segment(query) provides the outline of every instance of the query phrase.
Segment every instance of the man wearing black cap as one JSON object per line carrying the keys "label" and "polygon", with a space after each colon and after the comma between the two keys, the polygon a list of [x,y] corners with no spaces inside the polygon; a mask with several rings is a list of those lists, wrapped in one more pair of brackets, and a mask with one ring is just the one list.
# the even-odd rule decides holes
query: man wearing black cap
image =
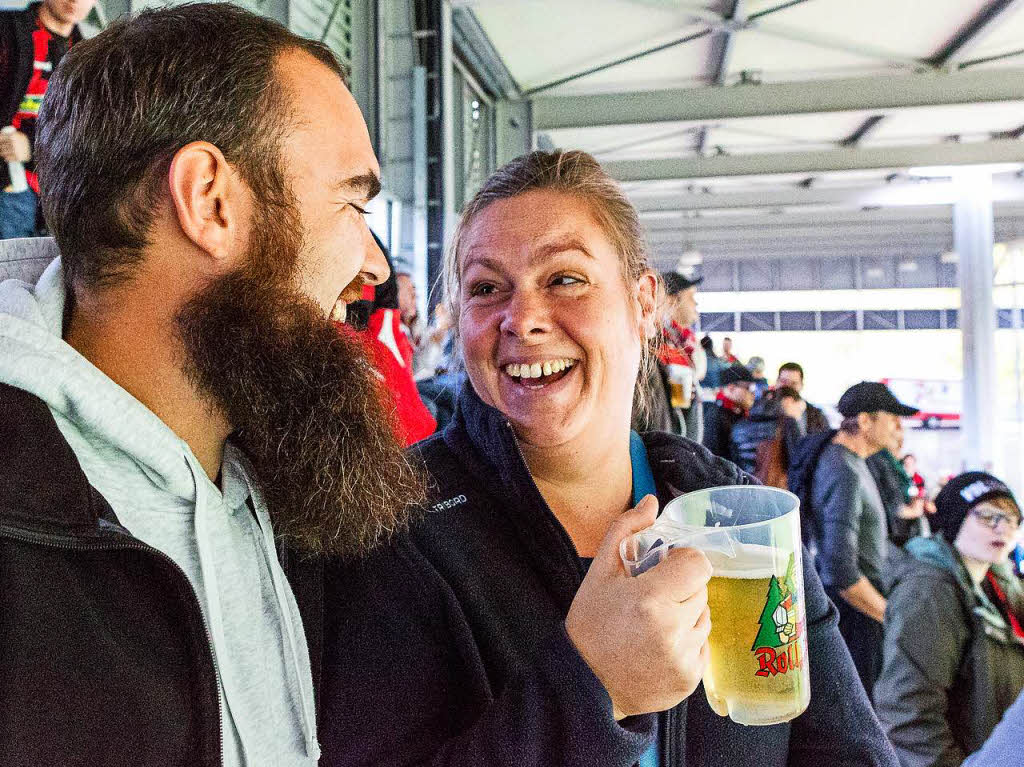
{"label": "man wearing black cap", "polygon": [[840,399],[838,408],[844,419],[839,430],[821,451],[814,470],[810,493],[812,533],[817,545],[817,567],[827,592],[837,606],[840,616],[840,631],[846,641],[862,681],[870,697],[881,666],[883,637],[882,624],[886,603],[883,593],[882,570],[888,554],[888,537],[885,510],[876,485],[865,460],[890,444],[901,427],[899,417],[913,415],[917,410],[902,404],[881,382],[862,382],[849,388]]}
{"label": "man wearing black cap", "polygon": [[673,270],[662,274],[658,303],[662,337],[657,353],[657,363],[649,376],[648,389],[651,394],[650,406],[647,413],[637,412],[634,422],[634,429],[640,432],[658,430],[685,436],[695,441],[701,441],[703,430],[702,410],[699,382],[706,372],[706,356],[691,328],[696,322],[698,316],[696,299],[697,286],[702,282],[702,278],[691,279]]}
{"label": "man wearing black cap", "polygon": [[721,374],[722,388],[718,394],[715,403],[704,408],[704,433],[703,444],[716,455],[730,459],[730,441],[733,428],[737,423],[747,416],[754,401],[754,377],[746,366],[736,363],[723,369]]}

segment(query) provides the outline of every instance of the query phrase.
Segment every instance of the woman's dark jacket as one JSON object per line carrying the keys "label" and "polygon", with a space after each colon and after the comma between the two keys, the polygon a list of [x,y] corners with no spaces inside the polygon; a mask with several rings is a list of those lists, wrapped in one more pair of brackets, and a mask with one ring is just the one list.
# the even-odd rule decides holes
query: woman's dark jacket
{"label": "woman's dark jacket", "polygon": [[[1024,646],[999,616],[993,614],[990,601],[979,596],[951,547],[940,537],[911,539],[894,575],[885,616],[884,666],[874,692],[878,715],[904,767],[954,767],[982,744],[1024,687]],[[1019,616],[1024,614],[1024,598],[1012,575],[1003,572],[1000,583]]]}
{"label": "woman's dark jacket", "polygon": [[[9,767],[68,765],[98,767],[220,767],[222,762],[219,701],[212,649],[199,604],[184,572],[167,556],[136,539],[120,526],[109,505],[88,481],[44,402],[21,390],[0,383],[0,731],[0,766]],[[279,555],[302,615],[314,681],[318,685],[323,566],[281,551]]]}
{"label": "woman's dark jacket", "polygon": [[[609,696],[565,633],[564,620],[585,572],[572,542],[542,498],[521,456],[510,423],[497,411],[483,404],[467,385],[452,424],[416,448],[430,472],[431,488],[425,516],[407,537],[356,567],[328,572],[326,599],[322,742],[325,765],[425,765],[459,767],[631,767],[651,743],[658,716],[649,714],[615,722]],[[812,567],[804,567],[812,692],[810,709],[791,724],[745,728],[712,713],[700,688],[680,705],[660,715],[662,765],[669,767],[896,766],[895,758],[870,707],[836,627],[836,615]],[[703,487],[751,482],[749,477],[695,443],[659,432],[644,436],[661,501]]]}

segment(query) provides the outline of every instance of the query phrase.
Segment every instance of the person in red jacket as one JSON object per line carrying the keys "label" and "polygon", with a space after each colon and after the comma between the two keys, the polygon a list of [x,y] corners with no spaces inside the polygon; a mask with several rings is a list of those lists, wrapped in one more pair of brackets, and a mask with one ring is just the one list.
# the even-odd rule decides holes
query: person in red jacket
{"label": "person in red jacket", "polygon": [[[382,396],[390,399],[394,409],[394,427],[400,440],[408,446],[434,433],[437,427],[436,420],[419,395],[413,377],[413,347],[402,326],[402,320],[399,308],[397,275],[392,267],[389,278],[378,287],[364,286],[364,300],[348,308],[347,315],[337,311],[333,316],[340,329],[348,331],[350,327],[355,328],[368,347],[378,376],[382,383]],[[373,235],[391,266],[391,258],[383,243]],[[343,324],[346,316],[350,324]]]}

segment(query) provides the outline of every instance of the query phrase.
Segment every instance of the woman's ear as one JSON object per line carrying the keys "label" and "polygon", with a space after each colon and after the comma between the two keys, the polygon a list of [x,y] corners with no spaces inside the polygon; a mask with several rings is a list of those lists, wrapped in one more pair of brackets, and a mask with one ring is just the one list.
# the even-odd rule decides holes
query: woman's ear
{"label": "woman's ear", "polygon": [[637,314],[637,323],[645,340],[653,337],[656,332],[656,306],[657,278],[653,272],[648,271],[641,275],[636,284],[635,299]]}

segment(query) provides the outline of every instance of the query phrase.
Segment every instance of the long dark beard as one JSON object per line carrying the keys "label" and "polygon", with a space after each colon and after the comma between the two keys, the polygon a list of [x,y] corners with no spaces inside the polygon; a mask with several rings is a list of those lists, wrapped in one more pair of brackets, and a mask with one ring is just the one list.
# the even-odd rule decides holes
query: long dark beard
{"label": "long dark beard", "polygon": [[[353,559],[408,526],[409,510],[424,498],[423,476],[403,452],[363,345],[357,337],[340,334],[315,303],[297,291],[280,272],[290,253],[281,249],[289,240],[280,229],[266,234],[252,246],[248,266],[216,280],[189,301],[177,317],[185,354],[185,368],[193,383],[236,429],[231,439],[251,460],[277,535],[303,551]],[[279,218],[270,228],[283,226]]]}

